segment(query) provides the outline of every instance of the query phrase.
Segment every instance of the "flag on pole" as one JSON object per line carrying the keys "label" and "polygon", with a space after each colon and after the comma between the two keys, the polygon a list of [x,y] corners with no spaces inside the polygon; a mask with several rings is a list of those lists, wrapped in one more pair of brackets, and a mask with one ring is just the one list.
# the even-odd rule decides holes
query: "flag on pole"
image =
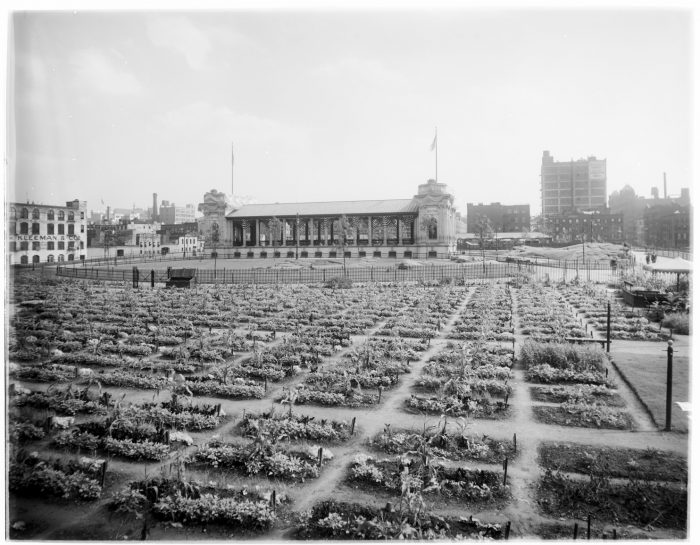
{"label": "flag on pole", "polygon": [[430,151],[434,151],[436,149],[437,145],[437,130],[435,133],[435,136],[430,148]]}
{"label": "flag on pole", "polygon": [[232,142],[231,152],[232,164],[234,164],[234,153],[233,144]]}

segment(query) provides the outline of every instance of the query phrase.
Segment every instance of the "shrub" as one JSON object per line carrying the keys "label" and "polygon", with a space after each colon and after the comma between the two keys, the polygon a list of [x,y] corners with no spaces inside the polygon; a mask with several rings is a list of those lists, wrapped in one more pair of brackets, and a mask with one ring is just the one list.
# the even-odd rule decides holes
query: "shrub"
{"label": "shrub", "polygon": [[662,321],[662,326],[672,329],[674,333],[685,335],[689,335],[690,327],[690,315],[687,313],[678,312],[667,314]]}
{"label": "shrub", "polygon": [[326,288],[339,289],[348,289],[352,288],[352,282],[350,278],[346,276],[338,276],[330,279],[326,281],[325,286]]}

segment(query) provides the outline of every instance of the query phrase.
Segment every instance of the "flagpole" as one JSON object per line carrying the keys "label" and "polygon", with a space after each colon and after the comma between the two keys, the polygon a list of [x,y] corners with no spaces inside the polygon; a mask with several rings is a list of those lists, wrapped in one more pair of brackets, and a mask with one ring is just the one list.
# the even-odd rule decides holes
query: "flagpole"
{"label": "flagpole", "polygon": [[437,126],[435,129],[435,178],[436,184],[438,181],[438,151],[437,130]]}
{"label": "flagpole", "polygon": [[232,191],[231,195],[233,200],[234,182],[234,159],[233,142],[231,145],[231,156],[232,160],[231,167],[231,187]]}

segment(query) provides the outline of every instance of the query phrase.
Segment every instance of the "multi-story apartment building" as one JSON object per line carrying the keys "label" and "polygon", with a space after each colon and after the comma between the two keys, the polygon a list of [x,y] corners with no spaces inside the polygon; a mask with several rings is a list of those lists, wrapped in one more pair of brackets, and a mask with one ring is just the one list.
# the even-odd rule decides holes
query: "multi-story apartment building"
{"label": "multi-story apartment building", "polygon": [[63,206],[20,203],[9,203],[8,226],[8,253],[10,264],[22,264],[71,261],[86,259],[87,235],[86,202],[75,199]]}
{"label": "multi-story apartment building", "polygon": [[664,199],[662,202],[645,207],[643,218],[644,241],[645,245],[650,247],[686,250],[691,247],[691,225],[692,209],[690,205]]}
{"label": "multi-story apartment building", "polygon": [[548,218],[548,230],[552,236],[554,242],[606,242],[621,243],[623,239],[623,215],[597,211],[595,212],[569,212]]}
{"label": "multi-story apartment building", "polygon": [[477,233],[480,228],[479,224],[480,218],[487,217],[492,228],[499,232],[526,232],[530,231],[530,207],[528,204],[522,205],[504,205],[497,202],[489,204],[477,204],[467,203],[467,232],[472,233]]}
{"label": "multi-story apartment building", "polygon": [[545,218],[573,211],[580,211],[601,210],[605,208],[607,199],[606,159],[600,160],[593,156],[583,159],[564,162],[555,161],[548,151],[543,151],[541,170],[541,192],[542,214]]}

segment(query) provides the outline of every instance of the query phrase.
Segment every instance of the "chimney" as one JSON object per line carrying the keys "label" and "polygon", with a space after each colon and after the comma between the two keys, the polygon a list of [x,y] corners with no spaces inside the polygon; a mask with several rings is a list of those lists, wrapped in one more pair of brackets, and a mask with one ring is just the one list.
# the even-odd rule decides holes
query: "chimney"
{"label": "chimney", "polygon": [[110,221],[110,206],[107,206],[106,213],[106,223],[109,223]]}
{"label": "chimney", "polygon": [[156,222],[158,218],[157,197],[157,193],[153,193],[153,206],[152,217],[152,221]]}
{"label": "chimney", "polygon": [[664,194],[664,199],[667,199],[667,185],[666,178],[666,174],[664,171],[663,175],[664,185],[663,184]]}

